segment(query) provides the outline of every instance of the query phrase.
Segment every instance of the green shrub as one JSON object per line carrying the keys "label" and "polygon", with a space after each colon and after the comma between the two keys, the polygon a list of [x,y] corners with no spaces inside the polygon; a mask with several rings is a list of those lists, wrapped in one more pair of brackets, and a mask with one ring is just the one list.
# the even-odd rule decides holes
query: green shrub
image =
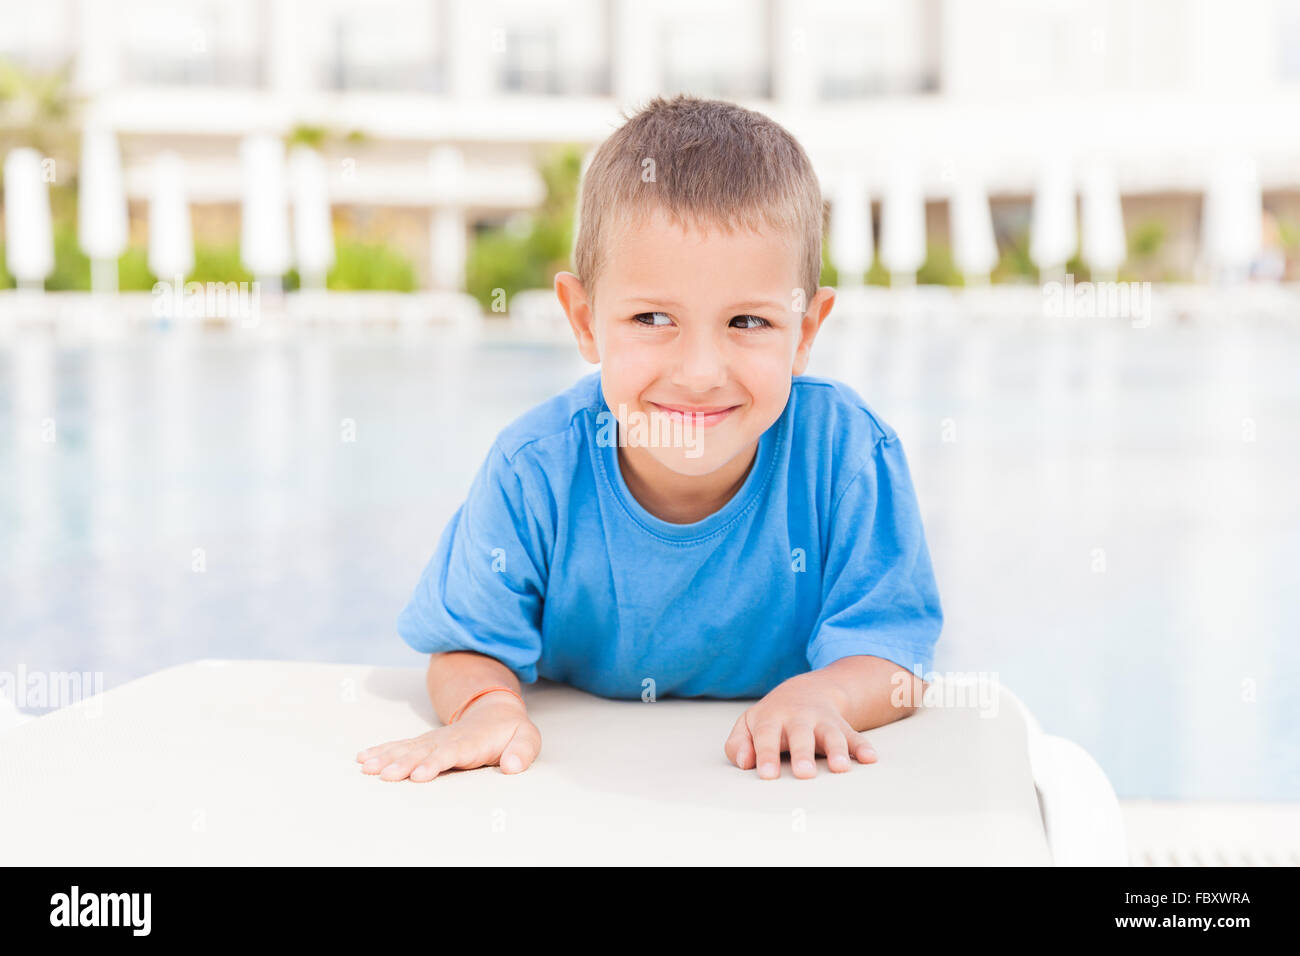
{"label": "green shrub", "polygon": [[955,286],[964,286],[964,278],[954,263],[951,247],[946,244],[932,243],[927,245],[927,255],[917,274],[917,284]]}
{"label": "green shrub", "polygon": [[1081,259],[1079,254],[1077,253],[1067,261],[1065,269],[1066,273],[1072,276],[1075,282],[1091,281],[1091,271],[1089,266]]}
{"label": "green shrub", "polygon": [[837,286],[839,282],[839,271],[830,259],[829,246],[829,239],[824,237],[821,248],[821,257],[822,265],[819,280],[819,286]]}
{"label": "green shrub", "polygon": [[126,292],[151,291],[157,279],[148,268],[147,251],[144,247],[132,246],[119,258],[118,277],[119,291]]}
{"label": "green shrub", "polygon": [[1028,253],[1028,239],[1027,232],[1022,232],[1004,245],[1000,252],[999,259],[990,277],[990,282],[1037,282],[1038,271]]}
{"label": "green shrub", "polygon": [[[327,277],[327,288],[334,290],[385,290],[409,292],[416,287],[414,270],[409,261],[398,251],[387,245],[339,240],[336,252],[336,264]],[[194,247],[195,265],[184,281],[223,283],[253,282],[254,276],[242,265],[238,244],[198,244]],[[132,246],[119,260],[119,291],[150,291],[159,278],[149,270],[146,249]],[[64,263],[59,288],[89,288],[89,267],[80,254],[73,255],[66,247],[66,236],[59,261]],[[282,284],[285,291],[296,291],[301,285],[298,270],[292,269],[283,276]],[[82,268],[85,272],[85,285],[68,285],[68,276],[79,282]],[[46,288],[56,289],[51,280]]]}
{"label": "green shrub", "polygon": [[240,259],[238,243],[220,244],[196,243],[194,247],[194,267],[186,278],[187,281],[228,283],[233,282],[251,282],[254,278],[244,267]]}
{"label": "green shrub", "polygon": [[547,191],[542,204],[532,215],[524,234],[516,235],[499,226],[483,229],[470,243],[466,264],[466,290],[486,309],[491,310],[497,289],[503,290],[508,300],[517,291],[551,287],[557,272],[573,268],[569,261],[574,216],[581,170],[581,152],[573,147],[561,147],[543,160],[540,170]]}
{"label": "green shrub", "polygon": [[54,271],[45,279],[45,290],[50,291],[87,291],[91,288],[89,260],[78,247],[75,227],[69,223],[56,221],[53,228],[54,248]]}
{"label": "green shrub", "polygon": [[1164,244],[1166,230],[1163,223],[1157,220],[1146,220],[1136,226],[1128,242],[1130,256],[1141,259],[1148,259],[1156,255]]}
{"label": "green shrub", "polygon": [[384,243],[368,243],[345,239],[336,239],[336,263],[327,276],[326,283],[328,290],[339,291],[368,290],[410,292],[416,288],[415,271],[410,261],[396,248]]}

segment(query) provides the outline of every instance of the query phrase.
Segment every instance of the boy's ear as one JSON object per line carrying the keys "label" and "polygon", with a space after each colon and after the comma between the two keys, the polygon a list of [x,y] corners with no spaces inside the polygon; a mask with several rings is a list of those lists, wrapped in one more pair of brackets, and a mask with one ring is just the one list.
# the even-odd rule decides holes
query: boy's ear
{"label": "boy's ear", "polygon": [[821,286],[810,302],[802,320],[800,332],[800,340],[797,347],[792,368],[792,375],[802,375],[809,361],[813,342],[824,321],[833,308],[835,300],[835,288],[828,286]]}
{"label": "boy's ear", "polygon": [[591,364],[600,364],[600,358],[595,336],[594,314],[591,308],[582,282],[576,274],[560,270],[555,276],[554,287],[558,300],[565,313],[576,339],[580,353]]}

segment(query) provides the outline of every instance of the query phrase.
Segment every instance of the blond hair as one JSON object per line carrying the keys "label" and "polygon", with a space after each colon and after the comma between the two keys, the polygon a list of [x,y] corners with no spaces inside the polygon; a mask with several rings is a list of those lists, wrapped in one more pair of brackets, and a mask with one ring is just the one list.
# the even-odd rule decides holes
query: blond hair
{"label": "blond hair", "polygon": [[596,284],[605,266],[611,240],[658,208],[681,228],[715,226],[731,231],[738,226],[755,232],[765,225],[789,236],[798,256],[798,273],[807,302],[819,286],[826,215],[818,179],[803,148],[785,128],[764,115],[727,102],[679,94],[672,98],[654,97],[600,145],[583,175],[572,263],[593,305]]}

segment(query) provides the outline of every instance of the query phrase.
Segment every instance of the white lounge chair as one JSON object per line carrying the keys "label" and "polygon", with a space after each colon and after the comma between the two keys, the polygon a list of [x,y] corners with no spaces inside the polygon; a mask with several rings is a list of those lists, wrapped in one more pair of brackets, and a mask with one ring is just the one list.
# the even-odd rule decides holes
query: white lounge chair
{"label": "white lounge chair", "polygon": [[544,735],[541,756],[525,773],[507,776],[494,767],[449,772],[428,783],[390,782],[362,773],[354,755],[370,745],[423,732],[436,723],[420,669],[295,662],[203,660],[157,672],[0,732],[0,840],[9,863],[18,865],[659,863],[970,864],[1127,864],[1118,805],[1104,775],[1087,754],[1070,742],[1044,734],[1013,693],[999,689],[990,709],[933,706],[869,733],[880,759],[834,775],[820,757],[816,779],[795,779],[785,761],[780,780],[764,780],[727,762],[722,746],[745,702],[712,700],[612,701],[544,680],[524,688],[531,715]]}

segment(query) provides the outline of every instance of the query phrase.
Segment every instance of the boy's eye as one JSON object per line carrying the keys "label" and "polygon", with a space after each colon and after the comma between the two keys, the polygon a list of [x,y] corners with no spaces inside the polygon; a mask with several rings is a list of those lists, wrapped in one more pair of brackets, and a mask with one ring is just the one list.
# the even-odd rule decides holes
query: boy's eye
{"label": "boy's eye", "polygon": [[[632,317],[634,322],[650,327],[662,327],[653,321],[654,316],[661,316],[667,319],[667,314],[662,312],[651,312],[647,313],[640,313]],[[753,320],[754,324],[741,327],[749,329],[766,327],[772,323],[760,317],[752,315],[743,315],[732,318],[733,323],[736,319],[747,320]],[[642,321],[648,317],[652,321]]]}

